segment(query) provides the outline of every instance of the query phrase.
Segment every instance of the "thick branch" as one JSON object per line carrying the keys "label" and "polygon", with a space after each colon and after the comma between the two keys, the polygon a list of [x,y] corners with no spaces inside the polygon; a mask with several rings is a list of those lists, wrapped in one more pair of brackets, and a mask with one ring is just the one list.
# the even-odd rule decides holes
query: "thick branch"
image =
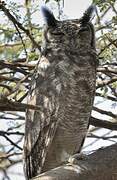
{"label": "thick branch", "polygon": [[117,148],[117,144],[115,145],[113,145],[104,149],[100,149],[94,153],[90,155],[88,155],[87,159],[78,161],[77,165],[71,165],[69,164],[53,169],[34,178],[31,180],[95,180],[116,180],[117,178],[117,157],[116,152]]}

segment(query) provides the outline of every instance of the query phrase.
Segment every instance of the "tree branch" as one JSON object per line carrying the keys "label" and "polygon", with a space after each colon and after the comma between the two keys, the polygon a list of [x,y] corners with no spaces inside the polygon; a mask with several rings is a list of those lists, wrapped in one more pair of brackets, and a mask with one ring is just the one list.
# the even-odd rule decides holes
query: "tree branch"
{"label": "tree branch", "polygon": [[102,48],[98,54],[99,57],[106,49],[108,49],[113,43],[117,43],[117,39],[116,39],[114,40],[112,41],[114,42],[111,42],[106,45]]}
{"label": "tree branch", "polygon": [[92,117],[90,119],[90,124],[97,127],[106,128],[112,130],[117,130],[117,122],[110,122],[106,120],[102,120]]}
{"label": "tree branch", "polygon": [[8,99],[4,97],[5,98],[0,99],[0,111],[18,111],[23,112],[27,110],[25,109],[29,109],[40,110],[41,112],[41,108],[38,106],[31,105],[29,104],[21,103],[16,101],[8,100]]}
{"label": "tree branch", "polygon": [[109,116],[113,118],[117,118],[117,115],[112,113],[111,111],[106,111],[93,106],[93,110],[105,115]]}
{"label": "tree branch", "polygon": [[1,131],[0,129],[0,134],[1,136],[8,135],[8,136],[11,135],[22,135],[23,137],[24,133],[18,131],[14,132]]}
{"label": "tree branch", "polygon": [[95,95],[100,97],[105,98],[112,101],[117,101],[117,99],[114,97],[107,95],[105,95],[105,96],[100,93],[97,93],[96,91]]}
{"label": "tree branch", "polygon": [[105,66],[101,66],[97,68],[97,72],[102,72],[107,73],[108,72],[112,73],[117,74],[117,67],[116,69],[108,66],[104,67]]}
{"label": "tree branch", "polygon": [[104,80],[100,83],[97,82],[96,90],[97,89],[103,87],[106,85],[108,85],[117,81],[117,77],[115,77],[117,76],[113,77],[109,80]]}
{"label": "tree branch", "polygon": [[0,134],[0,136],[3,136],[6,140],[10,142],[11,144],[12,145],[21,150],[24,150],[22,148],[15,143],[9,138],[4,134]]}
{"label": "tree branch", "polygon": [[16,20],[16,19],[9,11],[5,6],[5,5],[4,1],[0,1],[0,8],[9,19],[10,20],[13,22],[14,26],[16,27],[15,25],[17,25],[17,27],[21,29],[22,31],[26,33],[26,34],[30,39],[35,46],[35,48],[36,46],[41,53],[41,48],[38,43],[34,40],[33,36],[31,35],[29,30],[24,28],[21,23]]}
{"label": "tree branch", "polygon": [[74,165],[67,164],[51,170],[33,178],[30,180],[95,180],[116,180],[117,178],[117,156],[116,152],[117,148],[117,144],[106,148],[97,150],[95,153],[88,155],[87,159],[83,160],[78,160],[78,164]]}

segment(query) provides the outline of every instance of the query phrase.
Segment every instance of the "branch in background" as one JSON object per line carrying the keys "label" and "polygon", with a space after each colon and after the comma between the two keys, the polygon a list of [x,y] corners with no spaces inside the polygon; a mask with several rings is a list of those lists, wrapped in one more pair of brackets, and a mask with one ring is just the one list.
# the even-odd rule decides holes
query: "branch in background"
{"label": "branch in background", "polygon": [[109,41],[111,43],[117,48],[117,38],[116,41],[112,39],[110,38],[112,37],[110,37],[106,35],[105,34],[106,37]]}
{"label": "branch in background", "polygon": [[15,101],[8,100],[8,99],[4,97],[5,98],[0,99],[0,111],[14,111],[25,112],[27,108],[28,109],[33,109],[39,111],[37,110],[41,111],[41,107],[40,106],[36,106],[28,104],[22,103]]}
{"label": "branch in background", "polygon": [[[7,114],[8,116],[6,117],[10,116],[11,118],[11,116],[15,117],[16,120],[20,119],[25,120],[24,115],[23,115],[20,113],[13,111],[9,111],[11,112],[7,112]],[[2,118],[3,116],[3,118],[7,116],[4,114],[4,112],[1,112],[0,114],[0,118]],[[23,112],[23,114],[24,114],[24,113]]]}
{"label": "branch in background", "polygon": [[[115,7],[114,8],[114,4],[110,1],[109,3],[111,6],[113,10],[113,13],[114,11],[117,16],[117,11]],[[116,2],[115,1],[115,3],[116,3]]]}
{"label": "branch in background", "polygon": [[27,49],[26,51],[26,46],[24,42],[21,34],[17,25],[14,23],[14,25],[18,33],[21,40],[22,44],[23,45],[26,57],[28,56]]}
{"label": "branch in background", "polygon": [[105,140],[113,139],[117,139],[117,136],[116,135],[112,136],[98,136],[92,133],[88,133],[88,137],[87,135],[88,138],[93,138]]}
{"label": "branch in background", "polygon": [[39,44],[35,41],[32,35],[31,35],[29,30],[24,28],[21,23],[16,20],[16,19],[9,11],[5,6],[5,3],[2,1],[0,1],[0,8],[9,19],[10,20],[12,21],[14,25],[18,25],[16,26],[22,30],[22,31],[26,33],[26,34],[30,39],[34,45],[36,47],[37,47],[40,52],[41,52],[41,48]]}
{"label": "branch in background", "polygon": [[97,72],[105,72],[103,73],[107,72],[105,73],[109,72],[112,73],[117,74],[117,68],[108,67],[107,65],[107,67],[101,66],[97,68]]}
{"label": "branch in background", "polygon": [[111,42],[105,46],[104,46],[102,50],[101,48],[101,50],[98,54],[99,57],[107,48],[109,48],[112,44],[117,43],[117,39],[116,39],[114,40],[112,41],[114,42]]}
{"label": "branch in background", "polygon": [[27,97],[28,93],[27,91],[26,93],[17,100],[17,102],[21,102]]}
{"label": "branch in background", "polygon": [[20,119],[22,118],[15,118],[5,117],[1,117],[0,115],[0,120],[3,120],[1,119],[10,121],[14,120],[12,121],[20,120],[24,121],[25,119],[26,118]]}
{"label": "branch in background", "polygon": [[112,96],[113,94],[116,98],[117,96],[117,91],[114,87],[113,88],[111,84],[108,85],[112,92]]}
{"label": "branch in background", "polygon": [[21,42],[16,42],[18,43],[8,43],[0,44],[0,49],[2,49],[8,47],[12,48],[16,46],[21,46]]}
{"label": "branch in background", "polygon": [[14,77],[9,77],[1,75],[0,76],[0,82],[4,81],[17,82],[21,79]]}
{"label": "branch in background", "polygon": [[115,62],[105,62],[102,66],[108,65],[113,66],[117,66],[117,63]]}
{"label": "branch in background", "polygon": [[9,92],[12,91],[12,87],[9,86],[5,84],[1,84],[0,82],[0,87],[6,88]]}
{"label": "branch in background", "polygon": [[24,150],[22,148],[15,143],[9,138],[4,134],[0,134],[0,136],[3,136],[6,140],[10,142],[10,144],[21,150]]}
{"label": "branch in background", "polygon": [[117,130],[117,122],[111,122],[106,120],[102,120],[92,117],[90,119],[90,124],[97,127],[110,129],[111,130]]}
{"label": "branch in background", "polygon": [[[4,159],[3,162],[1,162],[1,164],[0,164],[0,170],[3,170],[4,171],[4,169],[6,170],[12,166],[16,164],[21,163],[22,162],[22,159],[19,159],[19,160],[14,160],[14,161],[12,160],[5,159],[7,162],[4,162]],[[3,164],[2,163],[3,163]],[[9,180],[9,179],[8,180]]]}
{"label": "branch in background", "polygon": [[103,110],[93,106],[93,110],[105,115],[109,116],[113,118],[117,118],[117,115],[112,113],[113,112]]}
{"label": "branch in background", "polygon": [[102,13],[100,17],[97,9],[96,7],[96,13],[97,17],[96,24],[99,23],[97,24],[101,25],[101,21],[107,13],[111,8],[110,5],[103,13],[103,15]]}
{"label": "branch in background", "polygon": [[97,81],[97,84],[96,89],[103,87],[106,85],[108,85],[117,81],[117,77],[115,76],[113,77],[109,80],[103,80],[103,81],[98,83]]}
{"label": "branch in background", "polygon": [[23,154],[19,152],[18,154],[18,152],[16,153],[17,152],[11,153],[0,152],[0,159],[8,158],[14,156],[21,155]]}
{"label": "branch in background", "polygon": [[[9,68],[15,70],[19,72],[19,69],[17,68],[21,67],[22,68],[26,68],[30,70],[34,69],[35,65],[30,64],[23,62],[12,62],[12,63],[7,61],[1,60],[0,63],[0,69],[7,68]],[[25,72],[22,73],[27,74],[26,69]]]}
{"label": "branch in background", "polygon": [[[0,82],[6,81],[13,82],[19,83],[17,82],[22,81],[23,77],[22,79],[17,78],[13,76],[12,77],[8,77],[3,75],[0,75]],[[25,82],[29,83],[30,81],[28,78],[28,76],[26,76],[24,81],[21,83]]]}
{"label": "branch in background", "polygon": [[[104,25],[101,25],[96,28],[96,32],[97,32],[103,29],[111,29],[112,27],[112,22],[109,23]],[[96,39],[98,39],[97,37]],[[99,36],[99,38],[100,38],[100,37]]]}
{"label": "branch in background", "polygon": [[[25,119],[25,117],[20,115],[18,112],[18,115],[16,111],[16,113],[11,112],[7,112],[7,113],[2,112],[1,114],[0,112],[0,120],[4,119],[5,120],[11,120],[9,121],[14,120],[16,120],[14,121],[19,120],[24,121]],[[5,116],[8,115],[8,117]],[[15,116],[13,117],[10,116]],[[8,128],[8,130],[9,130],[9,129]]]}
{"label": "branch in background", "polygon": [[23,137],[24,133],[18,131],[16,132],[10,132],[4,131],[0,131],[0,136],[9,135],[7,136],[12,135],[22,135]]}
{"label": "branch in background", "polygon": [[109,100],[114,101],[116,102],[117,100],[116,98],[111,96],[105,95],[105,96],[101,94],[96,92],[95,95],[100,97],[105,98]]}

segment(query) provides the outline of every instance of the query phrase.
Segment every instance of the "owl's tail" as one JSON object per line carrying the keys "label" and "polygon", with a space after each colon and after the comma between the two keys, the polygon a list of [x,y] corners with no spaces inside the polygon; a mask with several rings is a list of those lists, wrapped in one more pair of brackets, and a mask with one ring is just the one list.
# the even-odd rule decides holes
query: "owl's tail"
{"label": "owl's tail", "polygon": [[96,10],[96,6],[93,4],[90,6],[89,7],[84,13],[83,16],[80,20],[80,22],[83,26],[84,25],[90,21],[94,11]]}

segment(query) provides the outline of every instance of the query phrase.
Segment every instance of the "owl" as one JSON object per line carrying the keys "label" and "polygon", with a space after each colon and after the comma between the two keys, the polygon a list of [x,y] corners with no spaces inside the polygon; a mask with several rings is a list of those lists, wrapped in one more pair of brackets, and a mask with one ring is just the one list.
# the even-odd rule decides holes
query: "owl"
{"label": "owl", "polygon": [[28,109],[26,113],[25,140],[24,138],[24,167],[27,180],[39,174],[61,165],[65,163],[72,155],[80,153],[87,131],[93,103],[95,92],[96,70],[97,62],[95,44],[95,36],[93,24],[91,22],[92,14],[95,8],[92,4],[80,19],[68,20],[60,21],[56,20],[52,12],[45,7],[42,10],[46,22],[43,34],[43,42],[41,56],[32,77],[28,98],[28,103],[38,106],[40,108],[36,110]]}

